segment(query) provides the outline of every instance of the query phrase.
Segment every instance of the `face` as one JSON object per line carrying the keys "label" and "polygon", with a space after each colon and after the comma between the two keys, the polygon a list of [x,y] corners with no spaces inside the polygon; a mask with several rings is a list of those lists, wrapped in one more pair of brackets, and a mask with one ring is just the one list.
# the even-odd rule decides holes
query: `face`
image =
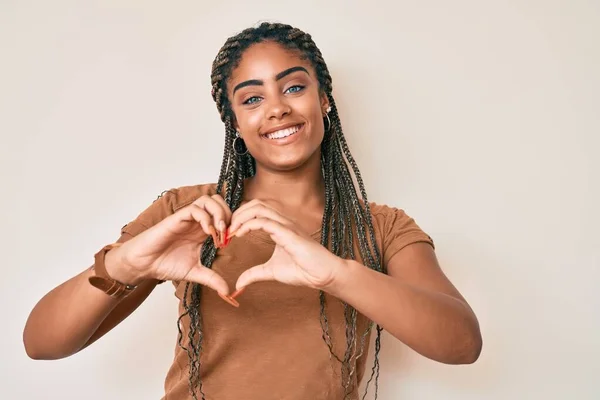
{"label": "face", "polygon": [[250,153],[256,159],[257,167],[267,168],[275,171],[288,171],[299,167],[312,159],[320,160],[320,146],[324,136],[324,127],[323,118],[329,105],[325,94],[320,91],[317,76],[310,62],[301,58],[298,53],[289,50],[274,42],[262,42],[251,46],[243,54],[238,67],[233,71],[227,86],[229,99],[235,116],[235,127],[243,139]]}

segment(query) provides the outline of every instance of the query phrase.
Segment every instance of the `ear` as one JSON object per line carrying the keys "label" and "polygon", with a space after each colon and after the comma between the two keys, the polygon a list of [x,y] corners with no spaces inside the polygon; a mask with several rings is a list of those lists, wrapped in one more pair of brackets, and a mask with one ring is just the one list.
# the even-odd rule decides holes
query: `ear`
{"label": "ear", "polygon": [[326,95],[325,91],[321,91],[320,93],[320,97],[321,109],[323,113],[324,114],[325,114],[327,109],[329,108],[330,104],[327,94]]}
{"label": "ear", "polygon": [[233,115],[232,120],[232,128],[233,126],[234,130],[239,131],[239,125],[236,117],[234,116],[236,115]]}

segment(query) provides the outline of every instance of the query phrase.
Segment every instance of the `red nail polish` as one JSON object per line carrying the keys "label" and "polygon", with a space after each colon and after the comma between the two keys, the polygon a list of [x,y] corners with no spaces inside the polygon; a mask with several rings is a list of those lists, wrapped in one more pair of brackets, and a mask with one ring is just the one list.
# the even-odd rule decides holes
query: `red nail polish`
{"label": "red nail polish", "polygon": [[218,234],[216,230],[211,225],[210,230],[210,232],[213,239],[214,246],[217,248],[219,248]]}
{"label": "red nail polish", "polygon": [[229,235],[229,229],[228,227],[225,231],[224,237],[223,240],[223,246],[227,246],[228,245],[230,240]]}
{"label": "red nail polish", "polygon": [[239,304],[232,296],[224,295],[220,293],[217,294],[225,301],[236,308],[239,307]]}
{"label": "red nail polish", "polygon": [[229,232],[229,229],[228,231],[226,237],[227,242],[231,241],[232,237],[234,237],[237,231],[237,230]]}
{"label": "red nail polish", "polygon": [[240,288],[230,295],[231,298],[234,299],[243,293],[246,287],[245,286],[241,288]]}

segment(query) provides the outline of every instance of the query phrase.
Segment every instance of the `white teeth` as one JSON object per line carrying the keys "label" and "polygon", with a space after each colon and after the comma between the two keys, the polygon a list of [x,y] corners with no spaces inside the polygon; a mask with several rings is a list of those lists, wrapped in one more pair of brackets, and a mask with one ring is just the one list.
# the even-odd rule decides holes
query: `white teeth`
{"label": "white teeth", "polygon": [[284,138],[291,135],[295,133],[300,129],[301,125],[296,126],[284,129],[265,135],[268,139],[279,139]]}

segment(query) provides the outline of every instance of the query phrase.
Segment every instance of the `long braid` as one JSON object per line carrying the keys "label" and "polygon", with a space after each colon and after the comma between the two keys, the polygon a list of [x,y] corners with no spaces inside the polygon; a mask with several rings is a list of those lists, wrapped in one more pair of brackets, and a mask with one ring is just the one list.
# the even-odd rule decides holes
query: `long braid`
{"label": "long braid", "polygon": [[[247,29],[227,40],[213,61],[211,78],[212,96],[225,127],[225,143],[222,164],[217,185],[217,192],[222,194],[230,209],[234,211],[241,205],[244,189],[244,180],[255,175],[256,171],[255,159],[248,153],[238,156],[233,145],[236,135],[233,125],[233,113],[227,94],[227,80],[240,61],[243,52],[253,44],[265,41],[274,41],[291,50],[298,50],[303,57],[311,62],[316,72],[321,90],[328,96],[331,108],[329,115],[330,123],[321,147],[321,164],[325,187],[325,207],[322,223],[321,244],[340,257],[355,259],[354,244],[356,239],[361,259],[366,266],[377,271],[384,272],[375,238],[368,200],[360,172],[343,135],[341,123],[332,94],[332,79],[322,55],[310,35],[289,25],[274,23],[263,23],[257,27]],[[202,320],[200,310],[201,285],[186,283],[183,299],[184,312],[178,318],[179,345],[186,350],[189,358],[189,383],[192,396],[196,400],[198,391],[205,400],[202,388],[200,356],[202,349]],[[320,309],[320,319],[324,340],[332,356],[342,364],[342,384],[346,398],[352,393],[356,360],[363,355],[366,339],[374,324],[370,322],[364,333],[357,335],[357,311],[348,304],[344,304],[344,314],[346,326],[346,350],[342,359],[335,353],[329,331],[325,293],[321,291],[319,295]],[[200,257],[202,264],[210,269],[216,255],[216,247],[210,236],[203,244]],[[377,325],[377,333],[374,365],[367,387],[375,375],[375,398],[377,398],[381,328]],[[185,317],[189,318],[188,344],[184,346],[181,320]],[[358,183],[358,192],[353,181],[353,175]]]}

